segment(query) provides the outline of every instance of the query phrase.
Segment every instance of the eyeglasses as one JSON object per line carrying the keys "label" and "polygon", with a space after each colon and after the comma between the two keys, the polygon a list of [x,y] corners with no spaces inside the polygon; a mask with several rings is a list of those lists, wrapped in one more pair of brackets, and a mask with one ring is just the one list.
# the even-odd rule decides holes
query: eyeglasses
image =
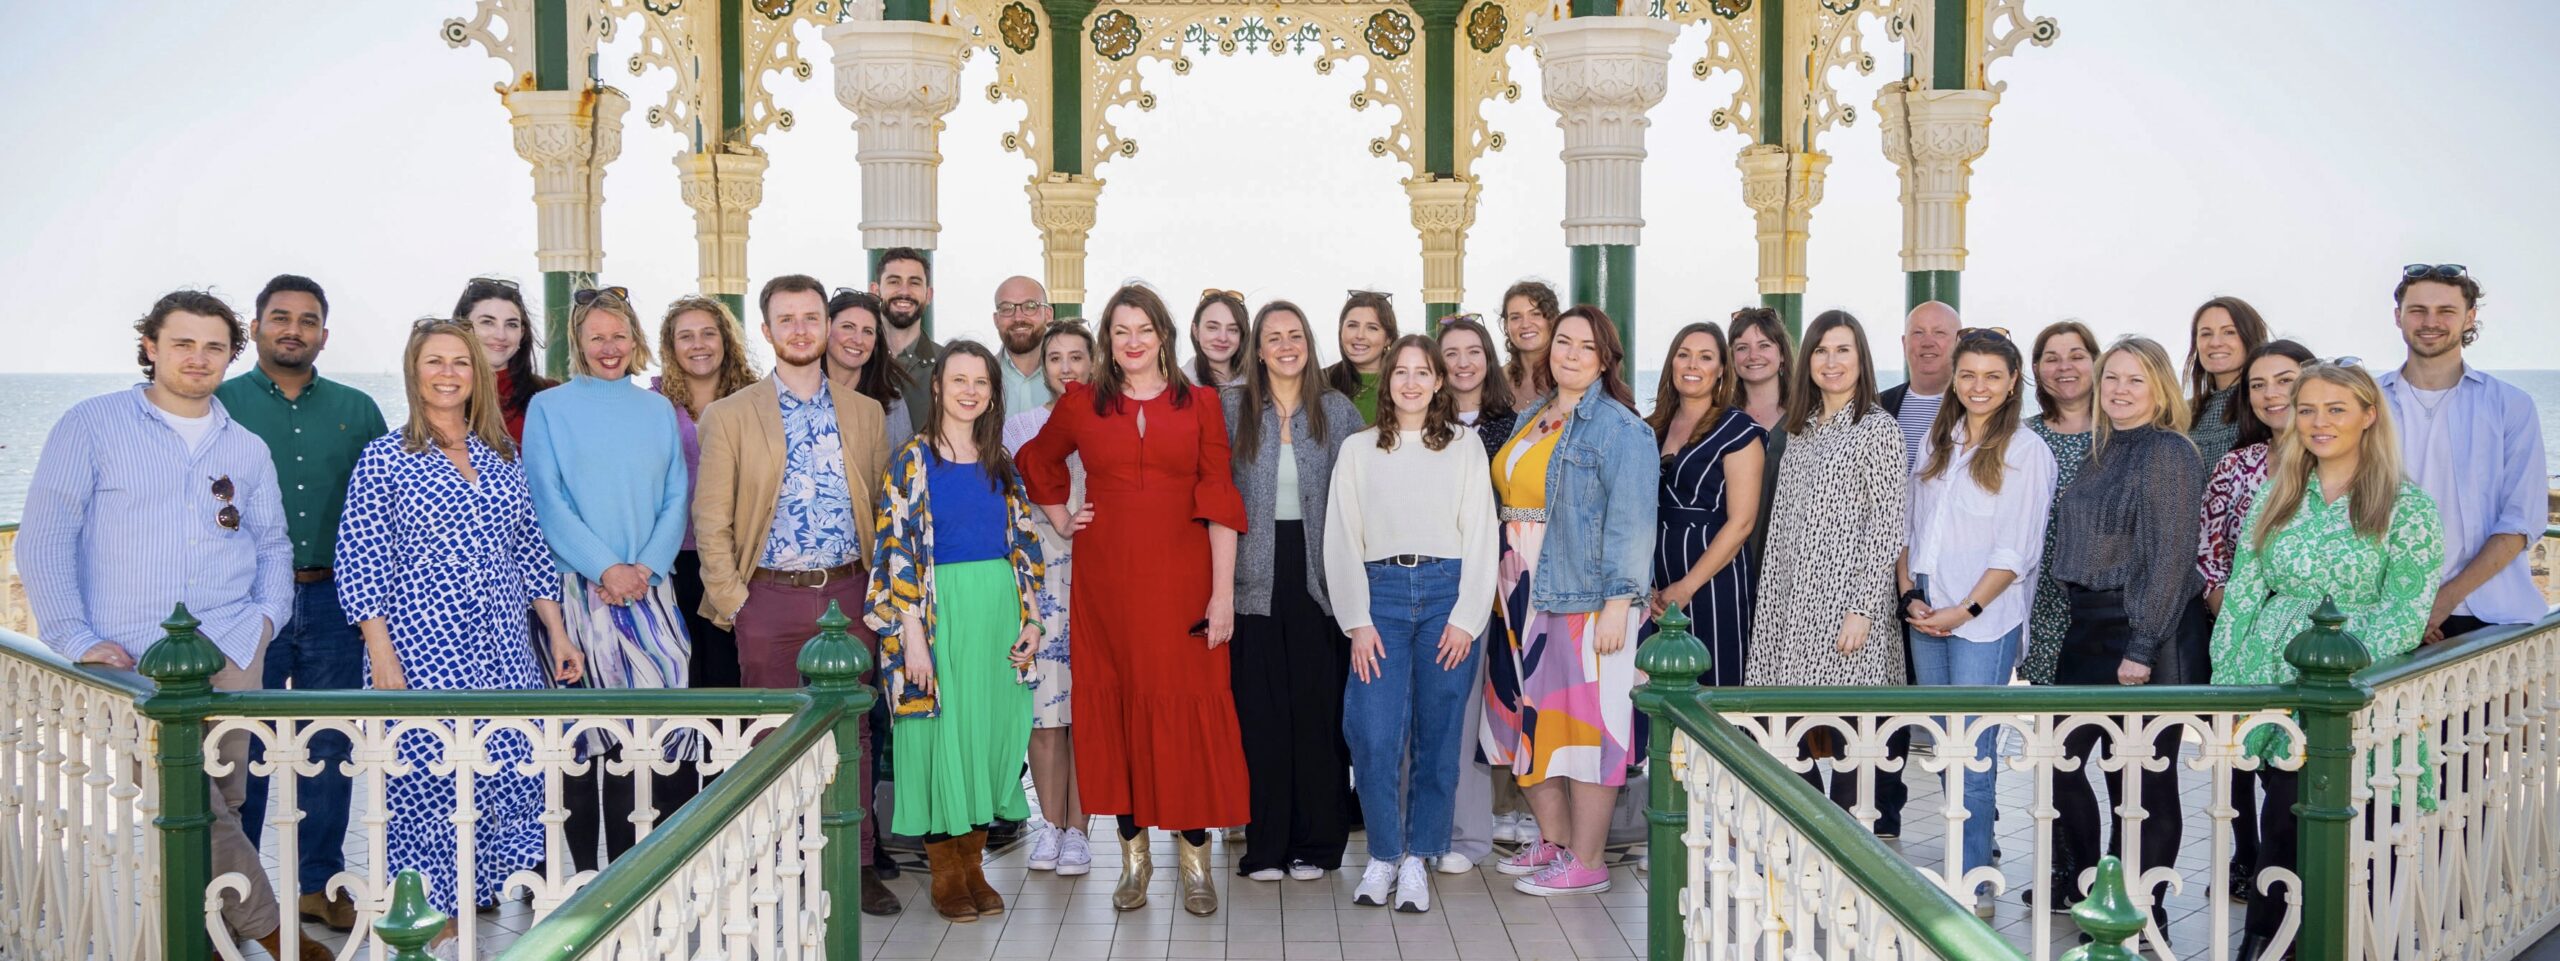
{"label": "eyeglasses", "polygon": [[1959,330],[1959,339],[1978,339],[1996,343],[2007,343],[2010,339],[2009,330],[2004,327],[1967,327]]}
{"label": "eyeglasses", "polygon": [[2404,280],[2459,280],[2467,277],[2467,267],[2457,264],[2407,264],[2403,269]]}
{"label": "eyeglasses", "polygon": [[227,474],[210,480],[210,494],[224,505],[215,516],[216,524],[227,531],[238,531],[241,521],[241,514],[233,502],[235,491],[231,478]]}
{"label": "eyeglasses", "polygon": [[1047,303],[1037,300],[1018,302],[998,302],[995,306],[995,314],[999,317],[1006,317],[1024,314],[1033,314],[1050,307]]}
{"label": "eyeglasses", "polygon": [[610,295],[615,299],[628,303],[629,293],[626,287],[620,286],[603,287],[579,290],[573,293],[573,305],[580,307],[587,306],[602,296]]}
{"label": "eyeglasses", "polygon": [[1241,302],[1245,299],[1243,294],[1239,291],[1230,289],[1206,288],[1201,293],[1199,298],[1203,301],[1224,298]]}

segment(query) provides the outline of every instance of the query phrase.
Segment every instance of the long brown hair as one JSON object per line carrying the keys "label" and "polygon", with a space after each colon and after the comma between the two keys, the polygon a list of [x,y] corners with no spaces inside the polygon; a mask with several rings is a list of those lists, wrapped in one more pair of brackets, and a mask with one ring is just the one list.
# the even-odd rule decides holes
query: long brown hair
{"label": "long brown hair", "polygon": [[[2297,405],[2303,386],[2318,381],[2343,388],[2377,416],[2359,442],[2357,472],[2348,492],[2351,522],[2358,535],[2377,544],[2387,535],[2402,477],[2402,456],[2390,410],[2376,381],[2362,368],[2315,362],[2303,368],[2293,392]],[[2304,417],[2298,414],[2275,444],[2275,458],[2262,494],[2265,499],[2259,525],[2253,533],[2253,547],[2264,551],[2269,538],[2293,519],[2306,495],[2310,474],[2319,459],[2306,448]]]}
{"label": "long brown hair", "polygon": [[[1514,284],[1506,290],[1500,303],[1500,316],[1507,318],[1509,303],[1515,299],[1528,299],[1530,308],[1546,318],[1550,328],[1548,350],[1552,349],[1552,332],[1561,312],[1558,298],[1552,287],[1540,281],[1524,280]],[[1532,358],[1509,340],[1506,320],[1505,348],[1510,355],[1503,368],[1504,375],[1511,381],[1530,386],[1544,386],[1543,394],[1553,392],[1554,384],[1551,371],[1544,363],[1544,351]]]}
{"label": "long brown hair", "polygon": [[500,400],[507,415],[521,416],[526,410],[533,395],[557,384],[535,371],[532,358],[541,346],[541,330],[536,316],[530,311],[518,285],[505,280],[483,277],[467,281],[452,313],[452,319],[467,328],[472,325],[471,315],[476,307],[487,300],[501,300],[517,308],[525,332],[520,346],[503,367],[511,388]]}
{"label": "long brown hair", "polygon": [[417,370],[424,343],[435,335],[450,335],[462,340],[471,359],[472,383],[464,414],[466,428],[485,445],[509,461],[517,458],[517,448],[507,430],[495,387],[495,378],[485,350],[467,323],[445,318],[427,317],[415,323],[404,350],[403,378],[409,416],[402,430],[402,447],[409,453],[422,452],[437,440],[427,420],[423,391]]}
{"label": "long brown hair", "polygon": [[927,449],[939,458],[948,439],[945,430],[943,383],[944,374],[955,357],[973,357],[982,361],[989,383],[988,403],[971,425],[970,432],[982,470],[997,494],[1005,495],[1016,479],[1014,466],[1003,443],[1004,381],[998,374],[994,352],[974,340],[956,339],[944,345],[931,368],[926,432],[918,436],[925,438]]}
{"label": "long brown hair", "polygon": [[1128,284],[1118,289],[1104,304],[1100,313],[1099,352],[1093,386],[1096,416],[1107,416],[1114,411],[1125,392],[1127,380],[1119,365],[1113,340],[1112,314],[1126,306],[1140,311],[1159,340],[1156,368],[1166,381],[1166,389],[1172,393],[1172,403],[1177,409],[1190,404],[1189,382],[1175,361],[1175,329],[1166,305],[1152,289],[1139,284]]}
{"label": "long brown hair", "polygon": [[[2227,312],[2242,342],[2244,363],[2234,386],[2244,386],[2246,375],[2246,358],[2255,354],[2270,338],[2269,328],[2259,312],[2244,300],[2233,296],[2216,296],[2197,308],[2190,320],[2190,347],[2185,367],[2190,393],[2187,407],[2197,416],[2201,416],[2213,395],[2220,392],[2214,387],[2212,376],[2204,370],[2198,348],[2197,326],[2206,312],[2218,308]],[[2223,423],[2236,423],[2238,403],[2225,406]]]}
{"label": "long brown hair", "polygon": [[[2176,390],[2176,372],[2165,349],[2156,341],[2136,335],[2128,335],[2120,338],[2101,355],[2096,366],[2101,391],[2106,367],[2111,359],[2120,354],[2131,356],[2143,367],[2155,405],[2155,411],[2148,425],[2178,435],[2183,439],[2189,423],[2190,411],[2186,401]],[[2112,419],[2101,410],[2093,410],[2093,429],[2090,462],[2096,464],[2103,456],[2115,429]]]}
{"label": "long brown hair", "polygon": [[[1261,413],[1273,402],[1275,394],[1269,370],[1259,357],[1259,347],[1270,319],[1279,314],[1296,319],[1306,340],[1306,356],[1311,366],[1315,353],[1315,339],[1304,314],[1292,301],[1272,300],[1256,311],[1238,349],[1236,362],[1242,377],[1236,388],[1242,400],[1236,424],[1230,428],[1231,460],[1240,469],[1256,460],[1260,449]],[[1312,366],[1301,369],[1295,401],[1306,417],[1309,436],[1320,440],[1328,435],[1328,419],[1322,400],[1331,388]]]}
{"label": "long brown hair", "polygon": [[[1225,305],[1241,327],[1246,323],[1249,313],[1239,293],[1231,290],[1206,291],[1196,307],[1189,328],[1189,341],[1193,351],[1191,373],[1196,384],[1214,388],[1225,387],[1225,383],[1213,376],[1215,372],[1198,335],[1199,328],[1207,310],[1214,305]],[[1239,344],[1227,362],[1230,380],[1240,374],[1252,344],[1244,342],[1243,331],[1239,329]]]}
{"label": "long brown hair", "polygon": [[2278,432],[2259,416],[2253,403],[2247,402],[2247,386],[2249,377],[2257,362],[2271,356],[2291,360],[2299,368],[2311,366],[2318,359],[2305,345],[2289,339],[2272,340],[2248,355],[2241,370],[2240,386],[2243,390],[2243,402],[2233,404],[2231,408],[2240,412],[2237,422],[2239,427],[2235,448],[2273,442]]}
{"label": "long brown hair", "polygon": [[[1778,387],[1780,408],[1783,412],[1792,386],[1792,372],[1796,363],[1794,346],[1779,312],[1766,306],[1737,308],[1730,316],[1726,329],[1728,354],[1745,331],[1757,329],[1776,346],[1779,352],[1780,366],[1775,380]],[[1735,377],[1739,385],[1738,365]]]}
{"label": "long brown hair", "polygon": [[[1398,325],[1390,298],[1386,294],[1373,291],[1353,291],[1347,297],[1337,319],[1337,350],[1341,349],[1339,328],[1353,310],[1366,307],[1373,310],[1391,345],[1400,339]],[[1350,397],[1357,397],[1361,389],[1360,372],[1345,350],[1341,359],[1323,371],[1332,388]],[[1382,352],[1380,359],[1380,376],[1383,380],[1386,359]]]}
{"label": "long brown hair", "polygon": [[[2033,342],[2031,353],[2027,359],[2030,365],[2038,364],[2050,341],[2057,336],[2069,335],[2078,337],[2094,359],[2101,350],[2097,336],[2086,324],[2077,320],[2067,319],[2049,324],[2039,331]],[[2035,391],[2040,414],[2048,422],[2060,416],[2060,402],[2046,388],[2038,376]],[[2097,378],[2100,372],[2093,362],[2089,400],[2094,417]]]}
{"label": "long brown hair", "polygon": [[1718,357],[1718,372],[1710,390],[1707,409],[1681,444],[1683,448],[1695,443],[1712,431],[1724,410],[1731,405],[1738,386],[1738,378],[1727,339],[1723,331],[1711,322],[1698,322],[1682,327],[1673,337],[1659,376],[1653,412],[1645,419],[1656,436],[1657,447],[1668,439],[1668,433],[1678,413],[1680,397],[1675,387],[1674,363],[1684,343],[1692,336],[1702,334],[1710,338]]}
{"label": "long brown hair", "polygon": [[[724,302],[714,297],[695,294],[678,298],[669,305],[660,325],[659,342],[669,358],[658,386],[660,393],[689,414],[697,414],[710,403],[751,385],[759,378],[750,365],[744,348],[741,324]],[[679,318],[696,310],[712,314],[716,332],[721,342],[721,358],[714,377],[713,395],[695,404],[689,377],[675,358],[675,338]]]}
{"label": "long brown hair", "polygon": [[1420,353],[1439,386],[1425,409],[1422,435],[1426,449],[1437,452],[1444,449],[1458,435],[1460,427],[1453,390],[1449,386],[1447,368],[1434,339],[1416,333],[1396,339],[1383,353],[1381,364],[1381,396],[1376,404],[1373,425],[1378,436],[1377,445],[1380,450],[1392,452],[1397,448],[1401,434],[1399,415],[1386,393],[1385,383],[1399,357],[1408,349]]}
{"label": "long brown hair", "polygon": [[[1968,354],[1996,357],[2008,366],[2012,381],[2007,395],[1991,414],[1982,436],[1971,438],[1974,452],[1969,467],[1970,479],[1985,492],[1999,493],[2004,476],[2006,450],[2020,426],[2021,388],[2023,381],[2022,361],[2015,343],[2003,335],[1987,331],[1961,337],[1950,359],[1951,368]],[[1928,457],[1919,477],[1932,480],[1943,475],[1952,462],[1955,450],[1954,429],[1969,417],[1963,405],[1951,398],[1941,406],[1927,434]]]}
{"label": "long brown hair", "polygon": [[1553,376],[1553,337],[1567,318],[1580,318],[1591,328],[1600,363],[1599,379],[1593,386],[1633,411],[1634,405],[1632,390],[1623,375],[1626,352],[1617,328],[1600,306],[1579,304],[1555,316],[1549,337],[1548,364],[1550,380],[1561,385]]}
{"label": "long brown hair", "polygon": [[1478,422],[1482,423],[1489,419],[1512,416],[1517,413],[1516,403],[1504,365],[1495,363],[1500,341],[1493,337],[1485,326],[1472,315],[1458,315],[1444,318],[1440,321],[1437,337],[1445,351],[1446,335],[1452,331],[1470,332],[1478,338],[1486,354],[1488,366],[1479,394]]}
{"label": "long brown hair", "polygon": [[1873,357],[1862,325],[1850,312],[1834,309],[1819,314],[1806,332],[1804,354],[1794,366],[1782,426],[1788,434],[1802,434],[1820,413],[1822,390],[1812,382],[1811,356],[1832,329],[1848,329],[1858,356],[1859,370],[1849,403],[1851,423],[1860,423],[1866,413],[1881,409],[1875,384]]}

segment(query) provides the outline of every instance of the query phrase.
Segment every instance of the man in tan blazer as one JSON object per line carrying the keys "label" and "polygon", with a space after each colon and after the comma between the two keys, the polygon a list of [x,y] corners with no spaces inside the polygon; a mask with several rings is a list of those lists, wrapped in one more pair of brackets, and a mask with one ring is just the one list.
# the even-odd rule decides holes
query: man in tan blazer
{"label": "man in tan blazer", "polygon": [[[862,625],[873,532],[873,510],[889,457],[880,404],[852,390],[831,390],[821,367],[827,332],[826,288],[811,276],[793,274],[770,279],[759,295],[763,331],[778,360],[771,376],[709,405],[698,422],[701,459],[692,508],[705,595],[700,614],[735,631],[742,687],[799,688],[798,656],[831,600],[856,621],[852,629],[877,650],[877,638]],[[900,903],[872,873],[864,874],[861,909],[870,915],[896,914]],[[861,853],[865,863],[876,857],[876,817],[862,820]],[[872,807],[872,783],[861,784],[864,808]],[[871,752],[867,728],[862,750]]]}

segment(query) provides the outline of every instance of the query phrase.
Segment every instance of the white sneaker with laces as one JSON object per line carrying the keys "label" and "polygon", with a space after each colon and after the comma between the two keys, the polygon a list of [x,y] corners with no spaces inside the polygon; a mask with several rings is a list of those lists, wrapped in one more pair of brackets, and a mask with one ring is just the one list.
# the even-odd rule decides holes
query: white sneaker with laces
{"label": "white sneaker with laces", "polygon": [[1440,856],[1437,860],[1436,868],[1441,874],[1461,875],[1473,872],[1477,865],[1465,855],[1452,852]]}
{"label": "white sneaker with laces", "polygon": [[1297,862],[1292,864],[1288,870],[1288,876],[1293,880],[1303,882],[1321,880],[1327,872],[1324,868],[1303,862]]}
{"label": "white sneaker with laces", "polygon": [[1266,868],[1251,872],[1247,875],[1248,879],[1259,882],[1276,882],[1287,876],[1285,872],[1277,868]]}
{"label": "white sneaker with laces", "polygon": [[1493,821],[1492,840],[1496,843],[1516,843],[1520,840],[1519,831],[1520,817],[1516,814],[1497,815]]}
{"label": "white sneaker with laces", "polygon": [[1061,832],[1060,849],[1055,869],[1056,875],[1064,877],[1082,876],[1090,873],[1092,861],[1087,834],[1083,829],[1070,828]]}
{"label": "white sneaker with laces", "polygon": [[1046,823],[1039,823],[1034,826],[1030,840],[1028,866],[1031,870],[1044,871],[1054,871],[1058,866],[1061,844],[1061,831],[1054,826]]}
{"label": "white sneaker with laces", "polygon": [[1408,855],[1398,867],[1393,909],[1402,913],[1421,913],[1429,910],[1430,898],[1426,866],[1420,857]]}
{"label": "white sneaker with laces", "polygon": [[1367,865],[1361,881],[1355,890],[1354,903],[1365,906],[1383,906],[1387,904],[1399,872],[1396,862],[1372,859]]}

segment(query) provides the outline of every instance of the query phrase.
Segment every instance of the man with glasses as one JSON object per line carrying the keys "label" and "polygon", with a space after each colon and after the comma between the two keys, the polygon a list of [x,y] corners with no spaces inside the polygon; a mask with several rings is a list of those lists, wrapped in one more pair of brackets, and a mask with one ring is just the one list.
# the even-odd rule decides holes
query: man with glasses
{"label": "man with glasses", "polygon": [[[314,363],[328,341],[326,292],[310,278],[285,273],[271,279],[257,297],[249,334],[257,349],[257,365],[220,386],[215,395],[235,421],[265,442],[276,468],[293,555],[292,617],[272,638],[265,656],[263,686],[304,690],[362,688],[364,657],[363,637],[340,609],[333,567],[337,533],[353,468],[367,443],[388,431],[377,403],[364,392],[317,375]],[[351,898],[326,894],[328,881],[345,868],[344,846],[353,778],[343,769],[351,744],[343,733],[327,731],[313,735],[308,748],[322,772],[298,778],[299,916],[341,932],[352,930],[357,916]],[[270,783],[261,777],[249,782],[241,818],[250,844],[260,843]],[[261,747],[252,751],[253,763],[265,753]]]}
{"label": "man with glasses", "polygon": [[2447,540],[2443,580],[2422,643],[2433,643],[2490,625],[2530,623],[2547,611],[2532,576],[2526,550],[2548,525],[2548,486],[2543,439],[2536,404],[2525,391],[2466,364],[2464,353],[2481,334],[2476,312],[2482,289],[2460,264],[2406,266],[2395,290],[2396,322],[2409,353],[2402,366],[2377,378],[2397,424],[2405,472],[2438,503]]}
{"label": "man with glasses", "polygon": [[[81,402],[65,414],[49,433],[29,488],[15,551],[39,634],[54,651],[84,664],[129,671],[165,635],[160,623],[182,602],[223,660],[211,683],[217,691],[260,688],[263,649],[293,614],[293,554],[275,465],[261,439],[231,418],[215,394],[245,335],[236,313],[218,298],[200,291],[178,291],[161,297],[137,324],[139,364],[148,383]],[[244,896],[222,900],[222,919],[232,938],[256,940],[274,958],[283,958],[277,897],[239,818],[247,787],[247,736],[235,734],[209,747],[231,767],[211,782],[211,872],[239,872],[249,883]],[[301,961],[328,961],[328,951],[308,939],[299,941]]]}
{"label": "man with glasses", "polygon": [[1027,411],[1045,408],[1054,397],[1049,386],[1042,349],[1043,335],[1053,315],[1041,283],[1024,276],[1014,276],[1003,281],[996,290],[993,320],[1009,362],[1001,366],[1004,413],[1008,419]]}
{"label": "man with glasses", "polygon": [[[930,266],[924,253],[913,248],[899,247],[881,253],[877,273],[869,292],[883,303],[881,342],[905,373],[909,385],[928,385],[941,347],[926,334],[923,318],[933,299]],[[908,403],[911,430],[923,431],[931,406],[920,399]]]}

